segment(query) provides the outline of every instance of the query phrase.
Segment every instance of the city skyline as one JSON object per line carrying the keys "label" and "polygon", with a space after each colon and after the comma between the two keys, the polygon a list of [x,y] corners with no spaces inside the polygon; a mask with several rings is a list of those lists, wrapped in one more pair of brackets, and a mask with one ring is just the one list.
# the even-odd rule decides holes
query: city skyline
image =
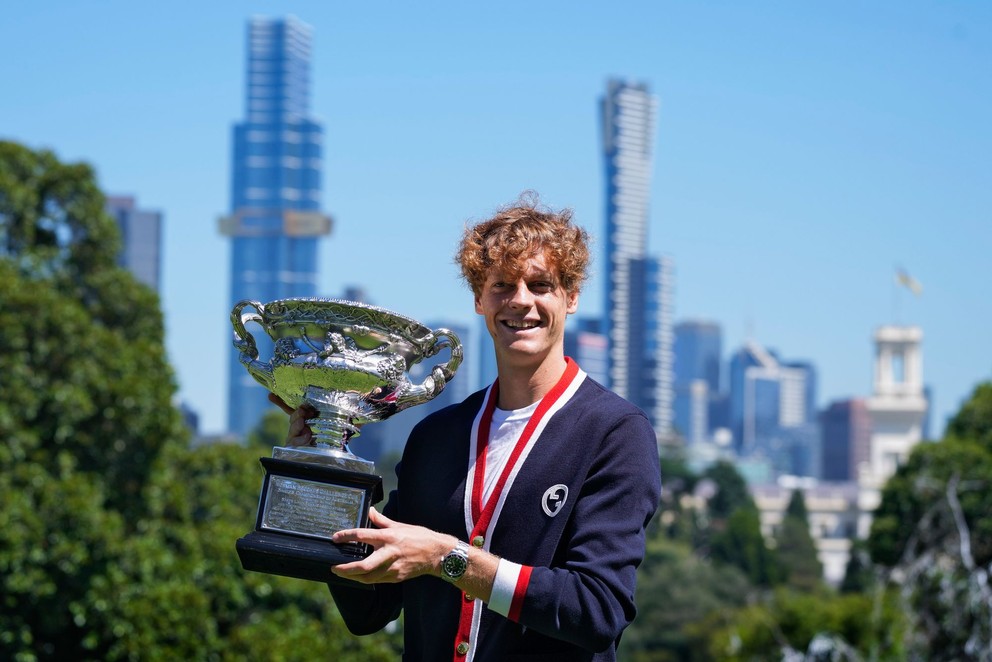
{"label": "city skyline", "polygon": [[[205,432],[223,429],[229,338],[228,250],[215,222],[229,208],[231,125],[241,117],[245,25],[254,11],[278,18],[290,12],[314,27],[314,110],[327,130],[322,206],[335,217],[335,234],[319,246],[320,295],[340,295],[348,285],[361,285],[375,303],[421,319],[461,319],[475,329],[470,295],[450,261],[462,226],[533,188],[553,207],[570,206],[603,248],[603,186],[598,149],[597,98],[610,77],[646,81],[660,100],[650,223],[650,253],[673,256],[677,266],[675,319],[711,319],[724,326],[724,358],[749,339],[819,366],[819,404],[871,393],[872,331],[892,322],[917,324],[923,329],[924,379],[934,389],[934,434],[978,382],[992,377],[992,305],[983,289],[992,239],[992,132],[986,119],[992,114],[992,8],[971,4],[799,7],[623,3],[610,11],[509,3],[498,10],[451,5],[432,13],[399,6],[382,17],[357,7],[295,6],[287,10],[225,2],[197,8],[196,31],[180,7],[136,7],[115,1],[94,9],[59,1],[41,7],[11,6],[0,36],[17,57],[0,64],[8,94],[0,110],[0,137],[54,150],[62,160],[91,162],[107,195],[131,195],[164,215],[163,296],[169,353],[182,397],[197,409]],[[602,266],[597,259],[580,308],[583,316],[602,314]],[[919,298],[895,282],[895,268],[904,267],[925,288]]]}

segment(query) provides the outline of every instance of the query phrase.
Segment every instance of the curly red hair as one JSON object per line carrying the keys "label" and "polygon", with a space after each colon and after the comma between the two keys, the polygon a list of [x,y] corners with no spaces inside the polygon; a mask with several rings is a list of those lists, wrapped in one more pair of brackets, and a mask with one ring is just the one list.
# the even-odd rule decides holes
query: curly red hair
{"label": "curly red hair", "polygon": [[489,271],[494,267],[511,277],[517,277],[522,273],[526,260],[541,253],[556,274],[562,287],[569,293],[578,293],[586,277],[590,256],[588,245],[589,237],[586,231],[572,223],[572,210],[555,211],[540,204],[536,195],[528,191],[516,203],[500,208],[493,217],[467,227],[454,260],[461,266],[462,276],[476,296],[480,293]]}

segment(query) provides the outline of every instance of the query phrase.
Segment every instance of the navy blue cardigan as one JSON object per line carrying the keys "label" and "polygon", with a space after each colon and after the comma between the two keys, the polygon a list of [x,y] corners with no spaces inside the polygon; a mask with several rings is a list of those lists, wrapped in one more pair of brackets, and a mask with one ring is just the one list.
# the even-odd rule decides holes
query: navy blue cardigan
{"label": "navy blue cardigan", "polygon": [[[487,548],[502,558],[527,566],[530,571],[517,623],[480,605],[481,619],[474,635],[472,660],[614,660],[621,633],[635,616],[635,573],[645,550],[645,528],[659,503],[661,482],[656,437],[644,413],[586,376],[572,396],[548,422],[511,486]],[[471,428],[485,398],[485,389],[459,403],[424,418],[412,432],[396,470],[398,482],[383,511],[390,518],[468,539],[464,510]],[[377,584],[372,591],[333,585],[329,587],[349,629],[356,634],[374,633],[404,612],[404,660],[460,660],[455,641],[464,597],[459,589],[436,577],[424,576],[398,584]],[[559,483],[567,486],[569,495],[562,509],[551,518],[541,504],[546,491]]]}

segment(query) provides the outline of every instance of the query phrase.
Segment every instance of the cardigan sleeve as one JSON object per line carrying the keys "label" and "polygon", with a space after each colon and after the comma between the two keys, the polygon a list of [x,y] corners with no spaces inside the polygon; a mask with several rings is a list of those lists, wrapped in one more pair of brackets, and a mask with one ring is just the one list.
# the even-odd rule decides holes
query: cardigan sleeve
{"label": "cardigan sleeve", "polygon": [[637,569],[645,554],[645,530],[659,503],[661,479],[655,434],[644,414],[624,415],[607,434],[598,448],[552,567],[522,567],[509,611],[509,618],[544,635],[570,642],[592,651],[602,651],[612,645],[635,617],[634,595]]}
{"label": "cardigan sleeve", "polygon": [[[366,635],[379,631],[389,623],[399,617],[402,607],[401,585],[384,583],[363,587],[351,587],[344,584],[328,584],[329,588],[339,612],[350,632],[356,635]],[[395,517],[396,505],[396,492],[392,491],[382,513],[391,518]]]}

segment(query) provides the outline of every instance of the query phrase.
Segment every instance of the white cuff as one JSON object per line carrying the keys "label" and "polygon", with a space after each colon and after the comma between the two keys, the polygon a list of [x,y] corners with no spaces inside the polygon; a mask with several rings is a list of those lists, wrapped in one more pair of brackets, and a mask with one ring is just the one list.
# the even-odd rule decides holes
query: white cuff
{"label": "white cuff", "polygon": [[508,616],[522,566],[500,558],[488,606],[489,609],[504,616]]}

